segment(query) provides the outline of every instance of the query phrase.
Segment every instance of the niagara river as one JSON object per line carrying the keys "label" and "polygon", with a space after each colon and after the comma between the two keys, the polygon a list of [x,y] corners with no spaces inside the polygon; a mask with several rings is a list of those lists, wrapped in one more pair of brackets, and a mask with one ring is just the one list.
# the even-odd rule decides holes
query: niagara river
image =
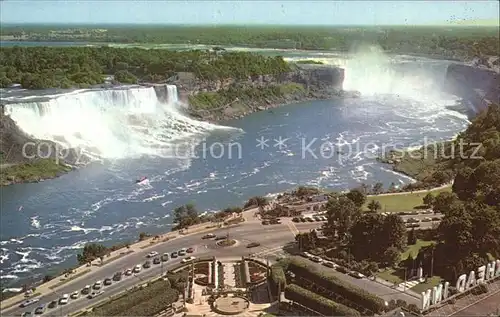
{"label": "niagara river", "polygon": [[[0,224],[0,277],[5,287],[16,287],[23,283],[39,280],[45,275],[76,264],[76,254],[88,241],[109,244],[135,241],[141,231],[153,234],[170,231],[172,209],[186,203],[194,203],[200,211],[209,212],[240,204],[253,195],[271,195],[303,184],[341,190],[379,181],[387,185],[391,183],[401,186],[413,181],[409,177],[393,172],[389,166],[376,161],[385,145],[390,144],[403,148],[428,142],[450,139],[465,128],[469,122],[466,116],[446,108],[458,102],[456,97],[442,93],[440,88],[447,65],[445,61],[420,60],[400,58],[396,61],[384,59],[375,54],[356,57],[348,61],[332,61],[346,69],[344,89],[360,91],[361,98],[323,100],[284,106],[273,110],[254,113],[241,119],[215,123],[203,122],[183,115],[183,106],[178,100],[175,86],[169,86],[166,98],[161,99],[152,87],[126,87],[121,89],[89,90],[55,93],[42,99],[14,91],[3,91],[9,102],[5,110],[22,130],[38,138],[60,140],[83,149],[95,159],[92,163],[58,178],[35,184],[16,184],[2,189],[2,220]],[[150,181],[145,185],[137,185],[134,180],[145,175]]]}

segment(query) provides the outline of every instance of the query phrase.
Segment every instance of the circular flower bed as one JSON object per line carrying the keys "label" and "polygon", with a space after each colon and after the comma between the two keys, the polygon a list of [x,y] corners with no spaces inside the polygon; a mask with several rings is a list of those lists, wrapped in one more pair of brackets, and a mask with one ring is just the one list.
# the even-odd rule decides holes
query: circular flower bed
{"label": "circular flower bed", "polygon": [[233,246],[235,245],[237,241],[233,239],[226,239],[215,242],[217,245],[223,247],[228,247]]}

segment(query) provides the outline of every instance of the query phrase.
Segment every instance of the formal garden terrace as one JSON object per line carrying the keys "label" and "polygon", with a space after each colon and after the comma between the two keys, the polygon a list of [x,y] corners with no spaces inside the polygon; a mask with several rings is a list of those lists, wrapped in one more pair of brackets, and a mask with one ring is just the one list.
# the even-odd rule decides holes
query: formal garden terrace
{"label": "formal garden terrace", "polygon": [[170,316],[176,313],[185,313],[191,315],[217,316],[222,315],[257,315],[271,306],[271,299],[267,285],[268,276],[270,268],[264,260],[244,257],[236,258],[225,258],[208,257],[197,259],[170,269],[167,273],[147,281],[143,284],[128,290],[74,316]]}

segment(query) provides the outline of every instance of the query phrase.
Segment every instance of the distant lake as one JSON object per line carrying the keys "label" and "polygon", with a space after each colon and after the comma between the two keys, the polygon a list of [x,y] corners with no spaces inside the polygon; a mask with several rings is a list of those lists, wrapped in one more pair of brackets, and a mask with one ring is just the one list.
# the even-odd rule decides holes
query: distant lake
{"label": "distant lake", "polygon": [[12,47],[17,46],[24,47],[45,46],[68,46],[66,47],[73,46],[83,46],[91,44],[92,43],[84,42],[50,42],[39,41],[41,42],[35,41],[0,41],[0,47]]}

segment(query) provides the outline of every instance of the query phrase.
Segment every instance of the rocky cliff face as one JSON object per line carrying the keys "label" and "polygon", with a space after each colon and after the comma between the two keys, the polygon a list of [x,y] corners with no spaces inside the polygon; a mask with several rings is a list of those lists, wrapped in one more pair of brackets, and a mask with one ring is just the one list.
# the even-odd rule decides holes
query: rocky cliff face
{"label": "rocky cliff face", "polygon": [[263,100],[246,100],[245,102],[238,100],[231,102],[224,106],[208,110],[197,110],[190,107],[185,110],[188,114],[199,119],[210,121],[217,121],[238,118],[256,111],[260,111],[276,107],[283,104],[288,104],[310,100],[327,99],[337,96],[341,96],[346,97],[350,95],[343,92],[344,73],[343,69],[326,65],[297,65],[293,71],[276,76],[257,76],[249,78],[244,81],[227,80],[222,82],[212,82],[196,80],[193,74],[189,73],[180,73],[168,83],[175,84],[178,88],[180,100],[187,104],[189,96],[205,92],[216,92],[227,88],[233,84],[241,88],[262,88],[274,85],[299,84],[305,89],[300,91],[294,91],[284,95],[278,96],[269,96]]}
{"label": "rocky cliff face", "polygon": [[[299,65],[291,72],[282,74],[276,77],[271,75],[263,76],[257,76],[249,78],[245,81],[239,81],[238,84],[250,87],[266,86],[272,84],[290,83],[290,82],[302,84],[311,89],[333,89],[337,91],[341,91],[343,86],[344,76],[344,71],[343,69],[326,65]],[[237,83],[231,79],[222,82],[216,81],[209,81],[197,80],[192,73],[180,72],[167,83],[176,85],[179,90],[194,94],[200,92],[215,91],[226,88],[231,85]]]}
{"label": "rocky cliff face", "polygon": [[444,86],[446,91],[462,98],[469,109],[476,114],[486,109],[490,103],[498,103],[500,96],[500,89],[499,74],[493,70],[471,66],[458,64],[451,64],[447,70],[445,84]]}
{"label": "rocky cliff face", "polygon": [[31,162],[37,159],[44,158],[58,159],[59,161],[69,165],[80,165],[90,162],[89,158],[79,155],[75,149],[63,149],[54,142],[46,140],[38,140],[34,139],[22,131],[10,117],[0,113],[0,144],[1,164],[8,166]]}

